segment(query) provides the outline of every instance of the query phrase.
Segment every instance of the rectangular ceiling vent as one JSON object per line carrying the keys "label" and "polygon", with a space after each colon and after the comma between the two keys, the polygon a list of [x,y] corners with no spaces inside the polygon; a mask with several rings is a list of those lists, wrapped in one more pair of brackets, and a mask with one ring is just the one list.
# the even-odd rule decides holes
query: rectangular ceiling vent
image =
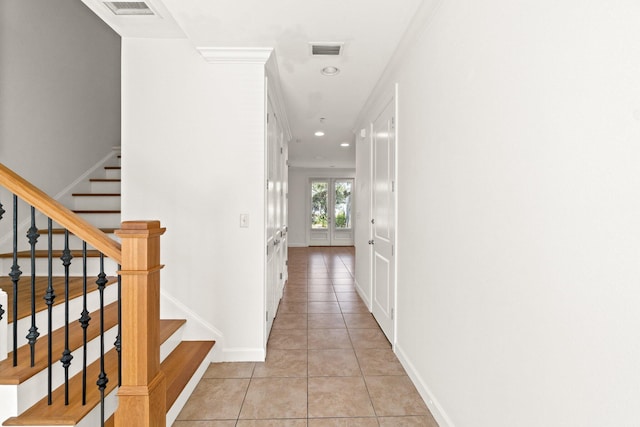
{"label": "rectangular ceiling vent", "polygon": [[311,51],[311,56],[321,56],[319,55],[328,56],[340,56],[342,53],[344,43],[310,43]]}
{"label": "rectangular ceiling vent", "polygon": [[103,2],[115,15],[154,15],[154,13],[148,5],[144,2],[115,1]]}

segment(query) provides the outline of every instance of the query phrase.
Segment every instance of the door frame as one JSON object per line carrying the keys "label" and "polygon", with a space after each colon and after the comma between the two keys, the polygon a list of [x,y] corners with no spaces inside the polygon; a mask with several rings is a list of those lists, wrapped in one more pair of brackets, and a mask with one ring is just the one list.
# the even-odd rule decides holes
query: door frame
{"label": "door frame", "polygon": [[[394,230],[393,237],[394,255],[392,260],[394,269],[393,278],[394,282],[393,299],[393,339],[391,343],[393,350],[397,342],[398,294],[398,259],[400,254],[400,250],[397,239],[399,222],[398,221],[398,194],[400,186],[398,182],[398,154],[400,121],[399,118],[399,104],[398,100],[399,92],[399,86],[396,82],[392,89],[387,91],[385,96],[381,97],[382,100],[368,125],[369,163],[369,181],[370,185],[369,194],[369,204],[370,220],[374,214],[373,208],[374,198],[374,163],[375,159],[374,134],[374,122],[384,111],[391,101],[395,104],[393,107],[395,136],[394,151],[394,172],[393,176],[394,186],[394,195],[392,203],[394,214],[393,222]],[[374,283],[375,254],[374,249],[374,245],[369,245],[369,281],[370,309],[373,315],[374,294],[375,290]],[[374,226],[371,221],[368,221],[369,236],[369,240],[374,240]]]}

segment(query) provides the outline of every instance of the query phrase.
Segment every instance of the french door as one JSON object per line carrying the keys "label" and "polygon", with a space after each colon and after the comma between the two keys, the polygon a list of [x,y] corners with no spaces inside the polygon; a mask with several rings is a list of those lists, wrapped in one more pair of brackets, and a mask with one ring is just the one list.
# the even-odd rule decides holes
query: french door
{"label": "french door", "polygon": [[310,208],[309,223],[309,246],[354,246],[353,201],[354,180],[350,178],[316,178],[309,181],[309,204]]}

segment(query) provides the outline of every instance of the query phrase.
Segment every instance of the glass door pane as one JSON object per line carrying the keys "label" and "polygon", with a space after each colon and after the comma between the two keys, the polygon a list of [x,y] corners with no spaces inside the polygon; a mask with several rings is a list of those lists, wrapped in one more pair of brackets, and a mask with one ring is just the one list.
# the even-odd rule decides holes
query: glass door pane
{"label": "glass door pane", "polygon": [[328,229],[328,192],[329,184],[325,181],[315,181],[311,183],[311,229]]}
{"label": "glass door pane", "polygon": [[335,229],[349,229],[353,226],[351,224],[352,180],[336,180],[334,183],[335,194],[334,192],[335,200],[334,207]]}

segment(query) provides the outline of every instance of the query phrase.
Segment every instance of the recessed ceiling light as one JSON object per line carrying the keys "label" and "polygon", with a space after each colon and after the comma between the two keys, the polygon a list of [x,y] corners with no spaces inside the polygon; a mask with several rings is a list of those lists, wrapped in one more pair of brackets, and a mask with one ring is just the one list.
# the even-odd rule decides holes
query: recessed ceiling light
{"label": "recessed ceiling light", "polygon": [[325,135],[326,134],[322,131],[317,131],[313,134],[316,136],[320,137]]}
{"label": "recessed ceiling light", "polygon": [[321,71],[322,74],[326,76],[332,76],[337,75],[340,71],[337,67],[331,66],[326,66],[328,67],[324,67]]}
{"label": "recessed ceiling light", "polygon": [[343,143],[341,143],[340,146],[343,147],[349,147],[350,145],[349,143],[345,142]]}

